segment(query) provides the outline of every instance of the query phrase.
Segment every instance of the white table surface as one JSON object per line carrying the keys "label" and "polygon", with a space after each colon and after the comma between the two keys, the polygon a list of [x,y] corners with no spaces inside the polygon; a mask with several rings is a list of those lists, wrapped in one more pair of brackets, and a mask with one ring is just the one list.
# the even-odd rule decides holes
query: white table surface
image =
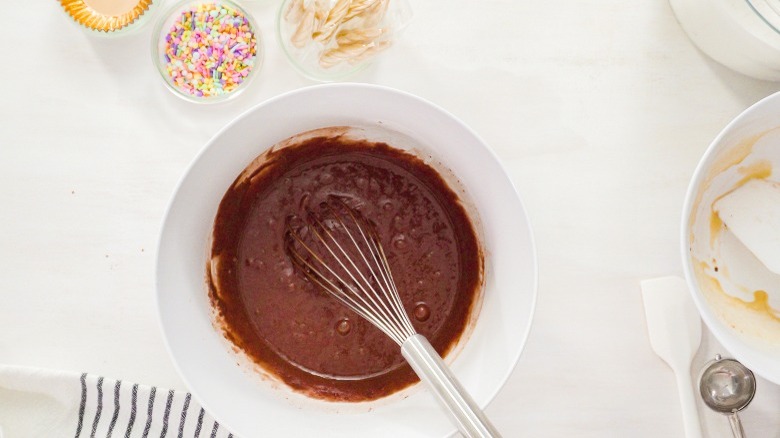
{"label": "white table surface", "polygon": [[[505,0],[413,0],[415,15],[402,40],[375,66],[352,80],[396,87],[431,100],[465,121],[491,145],[506,165],[528,209],[538,245],[540,287],[537,310],[530,338],[513,376],[486,411],[506,436],[583,437],[683,437],[680,409],[673,374],[649,347],[639,287],[640,279],[682,273],[677,227],[688,180],[707,145],[727,122],[752,103],[780,88],[778,84],[748,79],[713,62],[694,47],[678,25],[666,1],[579,0],[534,2]],[[0,363],[82,371],[173,388],[183,388],[164,347],[154,305],[154,251],[165,205],[183,171],[206,141],[235,116],[265,99],[312,83],[294,72],[278,48],[272,26],[277,2],[261,1],[246,3],[262,28],[267,54],[262,71],[242,97],[219,106],[195,106],[167,92],[149,60],[151,25],[120,39],[97,39],[77,29],[53,1],[16,3],[0,28],[5,56],[0,114]],[[780,437],[780,388],[760,378],[756,399],[742,417],[751,437]],[[726,420],[700,406],[706,437],[730,437]],[[704,343],[693,367],[695,371],[716,352],[724,352],[705,329]]]}

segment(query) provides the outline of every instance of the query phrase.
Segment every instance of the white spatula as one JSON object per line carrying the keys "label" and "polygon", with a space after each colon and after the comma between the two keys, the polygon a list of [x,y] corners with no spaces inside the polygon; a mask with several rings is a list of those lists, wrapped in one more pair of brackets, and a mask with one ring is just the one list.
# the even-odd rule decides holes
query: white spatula
{"label": "white spatula", "polygon": [[767,268],[775,273],[780,275],[780,184],[766,180],[751,180],[714,203],[714,208],[723,222],[727,225],[730,230]]}
{"label": "white spatula", "polygon": [[664,277],[641,281],[642,293],[651,347],[675,372],[683,415],[685,434],[686,438],[701,438],[702,434],[697,411],[694,389],[691,377],[691,362],[701,342],[701,320],[688,291],[686,282],[680,277]]}

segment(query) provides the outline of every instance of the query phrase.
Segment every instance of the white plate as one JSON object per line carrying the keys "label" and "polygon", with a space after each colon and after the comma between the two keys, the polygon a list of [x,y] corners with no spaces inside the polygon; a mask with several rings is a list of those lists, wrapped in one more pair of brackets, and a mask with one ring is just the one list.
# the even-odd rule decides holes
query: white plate
{"label": "white plate", "polygon": [[426,155],[456,174],[472,206],[478,211],[482,242],[486,252],[486,282],[482,309],[471,334],[451,364],[454,372],[479,405],[485,407],[502,387],[517,362],[529,332],[536,296],[537,268],[533,240],[525,210],[507,174],[492,151],[463,123],[433,104],[400,91],[363,84],[327,84],[293,91],[258,105],[225,127],[207,144],[188,169],[171,200],[162,229],[157,259],[157,298],[162,327],[170,354],[192,393],[221,424],[239,436],[384,436],[431,437],[451,435],[455,430],[430,394],[417,385],[399,394],[374,402],[351,404],[317,401],[298,395],[246,365],[214,327],[204,281],[208,239],[219,202],[230,184],[251,160],[276,143],[298,133],[327,126],[363,126],[374,130],[401,133],[419,146],[418,155]]}

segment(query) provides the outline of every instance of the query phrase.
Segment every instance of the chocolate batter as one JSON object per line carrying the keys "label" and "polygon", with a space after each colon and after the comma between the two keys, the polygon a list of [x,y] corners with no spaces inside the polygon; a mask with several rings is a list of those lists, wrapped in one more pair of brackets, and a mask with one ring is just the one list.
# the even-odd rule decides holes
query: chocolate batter
{"label": "chocolate batter", "polygon": [[464,331],[482,283],[482,257],[472,224],[457,197],[436,171],[415,157],[385,144],[350,140],[342,136],[322,136],[267,153],[260,161],[265,164],[251,166],[237,179],[224,196],[216,216],[208,275],[211,300],[218,312],[225,335],[257,363],[296,390],[317,398],[344,401],[364,401],[386,396],[418,380],[400,354],[400,349],[390,338],[312,284],[289,260],[284,249],[285,221],[291,215],[303,216],[331,196],[338,196],[375,223],[402,300],[417,331],[427,337],[439,353],[445,355]]}

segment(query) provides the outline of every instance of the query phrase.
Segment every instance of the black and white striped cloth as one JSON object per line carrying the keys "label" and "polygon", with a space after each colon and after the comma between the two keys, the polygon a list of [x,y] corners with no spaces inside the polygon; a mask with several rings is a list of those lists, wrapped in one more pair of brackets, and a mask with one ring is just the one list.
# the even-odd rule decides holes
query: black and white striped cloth
{"label": "black and white striped cloth", "polygon": [[233,438],[232,434],[206,413],[188,392],[171,390],[115,380],[94,375],[52,371],[0,365],[0,438],[62,437],[93,438],[169,437],[174,438]]}

